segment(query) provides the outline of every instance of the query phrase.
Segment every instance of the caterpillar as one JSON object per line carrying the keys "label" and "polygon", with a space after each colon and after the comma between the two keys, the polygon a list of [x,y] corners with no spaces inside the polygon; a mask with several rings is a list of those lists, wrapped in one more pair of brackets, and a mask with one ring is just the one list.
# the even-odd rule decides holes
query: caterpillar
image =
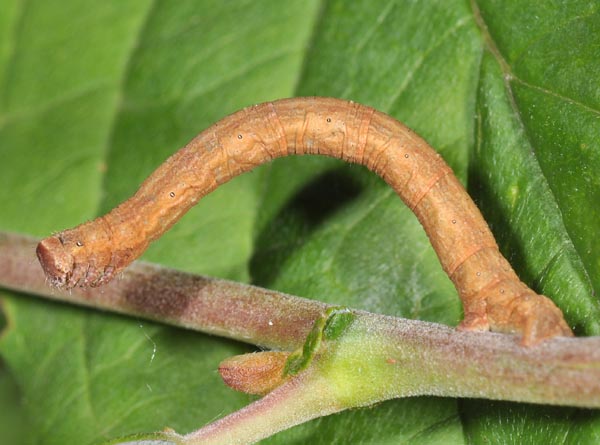
{"label": "caterpillar", "polygon": [[168,159],[144,181],[135,195],[105,215],[42,240],[37,247],[37,255],[51,285],[70,288],[102,285],[142,254],[151,242],[159,237],[206,194],[238,175],[276,158],[291,155],[320,154],[364,165],[384,179],[415,214],[429,237],[443,268],[455,285],[464,308],[464,318],[459,327],[466,330],[490,330],[522,334],[522,344],[534,344],[549,337],[573,335],[561,312],[549,298],[537,294],[523,283],[500,252],[492,233],[475,204],[441,156],[413,131],[395,119],[370,107],[353,102],[333,98],[307,97],[278,100],[248,107],[221,120],[202,132]]}

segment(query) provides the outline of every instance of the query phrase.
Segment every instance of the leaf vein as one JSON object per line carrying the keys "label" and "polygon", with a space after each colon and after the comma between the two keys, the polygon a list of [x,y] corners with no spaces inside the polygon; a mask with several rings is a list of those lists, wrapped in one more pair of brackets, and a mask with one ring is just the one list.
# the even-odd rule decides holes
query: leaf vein
{"label": "leaf vein", "polygon": [[439,47],[452,35],[456,33],[459,29],[467,25],[473,18],[469,15],[461,18],[452,26],[445,31],[440,37],[433,42],[433,44],[420,54],[413,65],[407,73],[405,73],[404,79],[396,90],[390,96],[390,98],[383,109],[386,110],[390,110],[392,106],[407,89],[414,78],[416,73],[422,68],[425,62],[432,54]]}
{"label": "leaf vein", "polygon": [[[504,75],[504,82],[506,93],[517,123],[523,134],[523,136],[532,153],[539,170],[541,178],[547,192],[556,206],[557,217],[561,228],[560,233],[564,234],[565,243],[578,257],[581,261],[582,256],[577,249],[572,236],[569,232],[565,223],[565,217],[554,192],[551,187],[546,173],[538,160],[535,147],[521,114],[519,107],[516,102],[510,82],[517,77],[512,74],[511,68],[497,46],[487,27],[487,26],[481,14],[476,0],[471,0],[472,7],[476,22],[486,41],[489,49],[492,54],[497,60]],[[582,262],[581,269],[585,276],[588,286],[593,289],[592,282],[587,269]]]}
{"label": "leaf vein", "polygon": [[581,20],[584,20],[596,14],[598,10],[592,10],[590,13],[572,17],[568,20],[560,24],[557,24],[552,27],[551,28],[532,39],[525,45],[520,53],[515,55],[515,57],[512,63],[515,64],[523,57],[526,55],[528,49],[530,48],[547,36],[557,32],[574,23]]}

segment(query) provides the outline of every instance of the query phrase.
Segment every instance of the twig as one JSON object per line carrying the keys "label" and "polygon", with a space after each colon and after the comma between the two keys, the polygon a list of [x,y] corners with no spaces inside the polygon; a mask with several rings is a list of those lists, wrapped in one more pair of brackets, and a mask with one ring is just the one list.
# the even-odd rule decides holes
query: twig
{"label": "twig", "polygon": [[513,336],[490,333],[461,332],[436,324],[356,312],[354,321],[344,334],[317,347],[314,362],[305,371],[249,406],[185,436],[174,435],[182,444],[236,444],[253,443],[283,430],[315,418],[350,408],[370,405],[387,399],[424,395],[451,397],[469,397],[600,408],[600,337],[586,338],[556,338],[535,347],[522,347]]}
{"label": "twig", "polygon": [[518,337],[488,332],[462,332],[443,325],[379,315],[361,311],[337,311],[340,317],[352,316],[342,334],[327,337],[327,330],[336,325],[323,314],[336,314],[325,304],[237,283],[198,276],[139,262],[124,272],[122,278],[100,289],[62,292],[47,285],[33,253],[37,240],[17,235],[0,233],[0,286],[63,301],[141,317],[274,348],[291,350],[301,347],[305,340],[304,354],[310,353],[310,366],[255,403],[187,436],[171,434],[176,443],[245,443],[250,439],[257,440],[316,417],[393,398],[423,395],[482,398],[585,407],[600,407],[600,337],[578,338],[554,338],[534,347],[520,346]]}
{"label": "twig", "polygon": [[75,288],[71,290],[61,290],[49,285],[35,255],[35,247],[39,240],[25,236],[0,232],[0,286],[52,299],[158,321],[164,323],[230,338],[274,349],[293,350],[303,343],[314,321],[329,307],[323,303],[241,283],[195,275],[143,262],[136,262],[121,274],[120,278],[100,288]]}

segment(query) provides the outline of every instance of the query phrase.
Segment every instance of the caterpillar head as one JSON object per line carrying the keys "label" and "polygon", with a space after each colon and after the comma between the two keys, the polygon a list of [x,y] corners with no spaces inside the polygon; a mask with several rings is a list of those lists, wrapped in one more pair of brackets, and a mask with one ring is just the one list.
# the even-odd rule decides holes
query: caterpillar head
{"label": "caterpillar head", "polygon": [[44,239],[38,244],[36,252],[41,265],[51,285],[70,289],[76,287],[96,287],[107,283],[122,269],[135,259],[135,253],[131,248],[114,249],[110,236],[110,232],[106,231],[101,219],[85,223],[72,229],[66,230]]}
{"label": "caterpillar head", "polygon": [[74,262],[73,257],[59,236],[51,236],[40,241],[36,249],[36,254],[45,273],[51,284],[58,287],[69,286],[73,270]]}

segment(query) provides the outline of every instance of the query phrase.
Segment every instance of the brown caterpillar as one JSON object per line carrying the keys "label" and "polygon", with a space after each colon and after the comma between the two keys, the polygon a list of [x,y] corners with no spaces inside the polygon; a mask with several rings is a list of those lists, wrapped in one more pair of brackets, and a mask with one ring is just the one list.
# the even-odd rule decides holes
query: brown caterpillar
{"label": "brown caterpillar", "polygon": [[478,209],[443,159],[417,134],[391,117],[366,106],[338,99],[311,97],[279,100],[248,107],[223,119],[204,131],[166,161],[144,181],[135,195],[104,216],[42,240],[37,247],[37,255],[50,282],[56,286],[97,286],[105,283],[143,253],[147,246],[166,231],[202,197],[233,177],[279,157],[297,154],[321,154],[364,165],[382,177],[414,212],[427,233],[444,269],[454,283],[462,301],[465,316],[460,328],[522,333],[524,344],[531,344],[553,336],[572,336],[560,310],[547,297],[538,295],[521,282],[509,264],[500,253],[494,238]]}

